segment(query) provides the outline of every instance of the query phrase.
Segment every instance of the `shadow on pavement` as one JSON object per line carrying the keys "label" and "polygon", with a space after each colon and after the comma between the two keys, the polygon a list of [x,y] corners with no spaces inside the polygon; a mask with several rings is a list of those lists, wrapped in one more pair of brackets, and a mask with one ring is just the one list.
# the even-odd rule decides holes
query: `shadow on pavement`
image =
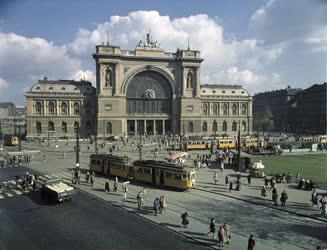
{"label": "shadow on pavement", "polygon": [[159,224],[166,227],[181,228],[181,225],[177,224],[179,225],[168,223],[161,223]]}

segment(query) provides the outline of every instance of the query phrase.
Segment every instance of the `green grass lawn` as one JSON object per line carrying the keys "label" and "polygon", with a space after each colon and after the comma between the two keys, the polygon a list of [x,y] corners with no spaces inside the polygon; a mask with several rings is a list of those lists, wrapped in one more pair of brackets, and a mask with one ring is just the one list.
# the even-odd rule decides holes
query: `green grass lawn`
{"label": "green grass lawn", "polygon": [[254,162],[262,160],[265,167],[265,173],[269,174],[272,173],[286,173],[291,172],[293,178],[296,178],[296,174],[299,173],[301,177],[310,178],[322,186],[327,187],[327,154],[316,154],[294,155],[268,156],[266,157],[251,157],[251,161]]}

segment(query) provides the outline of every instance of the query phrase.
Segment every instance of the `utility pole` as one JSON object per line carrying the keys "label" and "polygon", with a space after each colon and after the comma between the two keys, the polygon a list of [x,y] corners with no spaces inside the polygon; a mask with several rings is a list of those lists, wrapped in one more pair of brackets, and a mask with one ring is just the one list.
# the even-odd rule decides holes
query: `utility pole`
{"label": "utility pole", "polygon": [[240,160],[241,150],[241,145],[240,138],[241,140],[240,136],[241,138],[240,133],[241,135],[240,128],[240,120],[239,122],[239,126],[238,135],[237,142],[238,140],[237,149],[237,155],[238,171],[241,172],[241,164]]}
{"label": "utility pole", "polygon": [[18,151],[21,151],[21,127],[20,120],[18,120],[19,124],[18,122],[19,126],[18,135],[18,144],[19,142],[18,147]]}
{"label": "utility pole", "polygon": [[80,154],[79,139],[79,126],[77,126],[76,131],[76,164],[78,163],[79,165],[80,159]]}
{"label": "utility pole", "polygon": [[[139,129],[139,149],[138,147],[139,151],[139,159],[142,160],[142,146],[143,148],[142,144],[141,139],[142,134],[141,136],[141,132]],[[140,130],[140,127],[139,128]]]}

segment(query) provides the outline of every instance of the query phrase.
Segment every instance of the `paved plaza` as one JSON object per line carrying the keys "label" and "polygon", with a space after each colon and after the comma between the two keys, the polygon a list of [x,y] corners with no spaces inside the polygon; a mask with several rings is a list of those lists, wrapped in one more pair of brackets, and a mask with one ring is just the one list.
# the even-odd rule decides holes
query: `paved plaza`
{"label": "paved plaza", "polygon": [[[224,182],[225,175],[229,175],[232,180],[235,173],[227,169],[222,172],[213,167],[203,168],[197,170],[196,189],[182,192],[157,188],[152,186],[146,186],[147,192],[147,196],[141,210],[137,210],[137,194],[145,185],[141,183],[132,183],[128,185],[127,199],[123,204],[122,199],[121,182],[117,193],[104,193],[104,177],[96,176],[94,188],[84,182],[76,186],[79,190],[99,198],[171,230],[179,233],[189,238],[196,240],[199,244],[219,249],[217,240],[207,236],[210,219],[214,217],[218,226],[226,222],[231,226],[231,244],[225,249],[245,249],[247,245],[247,240],[250,233],[254,233],[256,240],[256,249],[315,249],[317,245],[327,247],[327,219],[321,217],[319,209],[311,207],[310,197],[312,192],[297,190],[293,185],[277,184],[278,193],[285,189],[289,198],[285,207],[273,207],[271,200],[271,194],[268,190],[268,196],[264,199],[260,197],[263,179],[252,179],[251,185],[247,184],[246,176],[241,178],[241,191],[235,191],[229,192]],[[73,150],[74,142],[64,143],[59,141],[57,148],[53,142],[50,146],[41,147],[37,144],[23,145],[31,149],[42,148],[42,153],[26,167],[21,166],[9,167],[0,170],[0,176],[2,183],[13,177],[11,173],[12,169],[18,169],[23,173],[27,171],[38,173],[41,179],[46,179],[54,177],[63,177],[67,182],[71,182],[71,170],[75,164],[75,154]],[[152,207],[153,199],[165,195],[167,199],[168,209],[158,216],[154,216]],[[88,169],[89,158],[88,145],[91,152],[95,146],[81,143],[81,167],[84,172]],[[127,154],[131,157],[138,157],[138,153],[135,147],[126,149],[121,148],[117,154]],[[189,229],[181,228],[181,216],[182,212],[188,212],[190,224]],[[153,153],[143,149],[143,156],[153,158]],[[218,182],[215,186],[213,176],[214,172],[218,172]],[[163,149],[156,158],[164,158],[167,154]],[[4,191],[2,194],[3,200],[9,199]],[[9,191],[14,196],[19,194]],[[112,179],[110,185],[113,189]],[[65,160],[62,153],[66,154]],[[323,189],[317,192],[325,192]],[[101,149],[105,152],[107,148]]]}

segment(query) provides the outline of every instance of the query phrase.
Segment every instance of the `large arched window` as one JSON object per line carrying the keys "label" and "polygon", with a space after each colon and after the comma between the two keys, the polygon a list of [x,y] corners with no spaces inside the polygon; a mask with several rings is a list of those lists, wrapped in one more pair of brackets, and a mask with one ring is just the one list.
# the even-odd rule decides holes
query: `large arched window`
{"label": "large arched window", "polygon": [[237,105],[234,103],[232,106],[232,115],[237,115]]}
{"label": "large arched window", "polygon": [[212,126],[212,130],[213,132],[217,132],[217,123],[218,122],[214,121]]}
{"label": "large arched window", "polygon": [[237,123],[234,121],[233,120],[232,127],[232,131],[235,131],[233,132],[237,131]]}
{"label": "large arched window", "polygon": [[41,134],[42,132],[42,126],[40,122],[36,122],[36,132],[37,134]]}
{"label": "large arched window", "polygon": [[68,108],[66,107],[68,107],[66,102],[62,102],[61,105],[61,114],[63,115],[67,115],[68,113]]}
{"label": "large arched window", "polygon": [[222,109],[223,115],[228,115],[228,106],[225,102],[222,106]]}
{"label": "large arched window", "polygon": [[222,126],[222,131],[226,132],[227,130],[227,122],[225,121],[223,121]]}
{"label": "large arched window", "polygon": [[242,131],[246,131],[247,129],[247,125],[245,121],[243,121],[242,124]]}
{"label": "large arched window", "polygon": [[66,122],[62,122],[61,126],[62,132],[63,133],[67,133],[67,123]]}
{"label": "large arched window", "polygon": [[54,102],[49,102],[48,105],[48,112],[50,115],[54,115],[55,109],[55,107]]}
{"label": "large arched window", "polygon": [[111,122],[107,122],[106,133],[108,134],[112,134],[112,126]]}
{"label": "large arched window", "polygon": [[202,125],[202,130],[203,132],[207,132],[207,123],[205,120]]}
{"label": "large arched window", "polygon": [[80,113],[80,104],[77,102],[75,102],[74,105],[74,115],[79,115]]}
{"label": "large arched window", "polygon": [[75,121],[73,127],[74,125],[74,132],[76,133],[79,128],[79,123]]}
{"label": "large arched window", "polygon": [[48,131],[54,131],[54,123],[51,121],[49,121],[48,126]]}
{"label": "large arched window", "polygon": [[246,104],[242,104],[241,109],[241,113],[242,115],[246,115],[247,113],[247,105]]}
{"label": "large arched window", "polygon": [[35,113],[38,115],[40,115],[42,111],[42,107],[41,103],[37,101],[35,105]]}
{"label": "large arched window", "polygon": [[194,123],[190,122],[188,124],[188,131],[189,133],[193,133],[193,124]]}
{"label": "large arched window", "polygon": [[213,115],[218,115],[218,104],[217,103],[213,103],[212,107]]}

